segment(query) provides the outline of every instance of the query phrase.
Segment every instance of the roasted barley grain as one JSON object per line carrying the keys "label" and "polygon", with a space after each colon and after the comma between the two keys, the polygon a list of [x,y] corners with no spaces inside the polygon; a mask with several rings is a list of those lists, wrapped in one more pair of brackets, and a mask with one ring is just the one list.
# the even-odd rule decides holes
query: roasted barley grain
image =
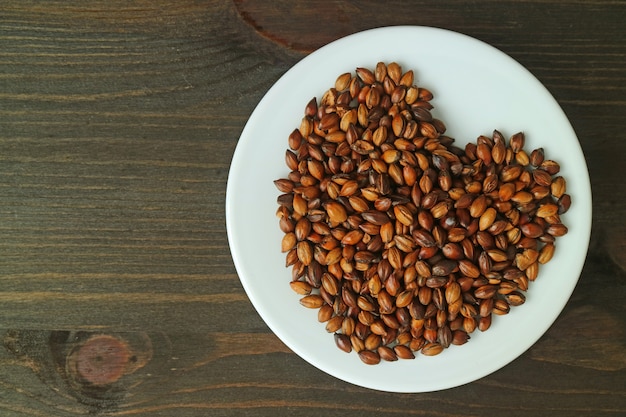
{"label": "roasted barley grain", "polygon": [[544,148],[526,152],[524,133],[516,133],[507,140],[497,129],[490,136],[482,135],[462,148],[455,145],[453,139],[445,135],[446,125],[432,114],[432,91],[414,84],[416,76],[412,70],[404,72],[398,63],[378,63],[373,70],[363,67],[338,76],[332,89],[305,104],[303,117],[288,137],[284,161],[290,173],[273,182],[279,191],[277,216],[282,233],[281,249],[292,272],[291,287],[304,307],[318,310],[318,319],[333,336],[339,349],[350,352],[354,349],[365,364],[414,358],[417,351],[426,356],[438,355],[451,345],[464,345],[475,330],[488,331],[495,315],[504,315],[525,301],[529,283],[538,278],[539,266],[553,259],[557,239],[569,231],[560,218],[572,205],[558,162],[546,158]]}

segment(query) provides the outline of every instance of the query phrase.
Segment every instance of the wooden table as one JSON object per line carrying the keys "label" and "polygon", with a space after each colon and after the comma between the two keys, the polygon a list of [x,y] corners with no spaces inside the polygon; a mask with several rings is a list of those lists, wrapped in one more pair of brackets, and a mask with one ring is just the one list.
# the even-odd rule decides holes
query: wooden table
{"label": "wooden table", "polygon": [[[5,0],[0,8],[0,416],[130,415],[135,416],[335,415],[516,416],[616,416],[626,414],[625,191],[623,178],[626,132],[626,3],[615,1],[381,2],[229,1],[63,1]],[[316,369],[285,348],[256,313],[237,278],[227,243],[224,208],[226,182],[231,157],[248,116],[273,82],[308,53],[337,38],[372,27],[401,24],[438,26],[464,33],[494,45],[526,66],[552,92],[572,122],[587,158],[594,195],[593,233],[586,263],[576,291],[555,324],[530,350],[502,369],[474,383],[441,392],[405,395],[372,391],[347,384]]]}

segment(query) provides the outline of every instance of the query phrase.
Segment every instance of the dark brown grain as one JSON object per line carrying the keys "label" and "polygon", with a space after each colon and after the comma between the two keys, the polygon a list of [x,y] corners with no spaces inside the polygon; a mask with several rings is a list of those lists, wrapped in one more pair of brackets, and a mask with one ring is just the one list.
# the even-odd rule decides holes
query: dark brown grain
{"label": "dark brown grain", "polygon": [[[277,213],[283,236],[282,251],[297,259],[293,264],[291,285],[305,307],[325,309],[318,316],[342,350],[356,350],[364,363],[371,364],[411,357],[405,349],[432,357],[452,345],[464,344],[475,330],[486,331],[491,327],[493,314],[502,315],[524,303],[528,282],[537,279],[540,264],[548,263],[554,255],[555,239],[568,231],[559,217],[571,204],[558,163],[545,158],[542,148],[534,150],[529,158],[524,150],[525,134],[517,133],[508,140],[496,129],[491,136],[482,135],[463,149],[456,147],[453,139],[445,135],[445,124],[430,113],[432,93],[420,96],[411,70],[403,74],[400,65],[378,63],[374,71],[359,66],[355,78],[343,73],[321,99],[308,101],[299,128],[288,137],[288,145],[297,151],[287,151],[287,166],[292,170],[289,177],[273,182],[281,193]],[[337,309],[337,300],[347,308]]]}

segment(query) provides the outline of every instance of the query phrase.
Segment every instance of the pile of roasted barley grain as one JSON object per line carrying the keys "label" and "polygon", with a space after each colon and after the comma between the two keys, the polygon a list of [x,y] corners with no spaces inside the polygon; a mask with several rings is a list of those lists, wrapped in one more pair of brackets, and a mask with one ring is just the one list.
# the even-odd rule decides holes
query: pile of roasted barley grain
{"label": "pile of roasted barley grain", "polygon": [[285,159],[290,174],[274,183],[280,191],[277,214],[283,235],[282,250],[286,255],[286,265],[292,267],[291,289],[302,295],[301,305],[318,310],[318,319],[335,338],[336,345],[347,353],[354,349],[365,364],[415,358],[415,352],[436,356],[447,347],[466,343],[475,329],[488,330],[493,316],[507,314],[512,306],[522,305],[530,282],[537,278],[539,266],[552,259],[556,238],[568,233],[559,216],[571,206],[558,162],[544,158],[543,148],[525,152],[523,133],[514,134],[508,141],[496,129],[491,137],[483,136],[461,148],[454,145],[454,139],[444,135],[445,124],[431,115],[431,91],[415,85],[413,70],[403,72],[398,63],[378,63],[374,71],[358,67],[355,74],[343,73],[318,102],[314,97],[306,106],[300,126],[289,135]]}

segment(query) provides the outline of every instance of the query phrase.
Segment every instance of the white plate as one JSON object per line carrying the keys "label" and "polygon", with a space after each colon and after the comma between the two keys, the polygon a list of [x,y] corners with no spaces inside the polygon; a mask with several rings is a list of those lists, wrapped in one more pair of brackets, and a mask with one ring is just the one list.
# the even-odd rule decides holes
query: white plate
{"label": "white plate", "polygon": [[[378,390],[394,392],[425,392],[450,388],[474,381],[495,371],[517,358],[540,338],[559,315],[575,287],[585,260],[591,230],[591,192],[586,163],[575,133],[558,103],[537,79],[509,56],[478,40],[442,29],[400,26],[375,29],[348,36],[323,47],[303,59],[281,77],[259,103],[245,126],[233,157],[227,185],[226,210],[227,231],[233,259],[242,284],[256,310],[271,329],[291,350],[322,371],[353,384]],[[562,217],[570,232],[557,241],[555,256],[551,262],[540,268],[539,278],[530,285],[525,305],[513,308],[507,316],[495,316],[491,328],[483,333],[475,331],[466,345],[451,347],[436,357],[417,355],[416,359],[365,365],[354,352],[348,354],[336,348],[333,338],[317,320],[317,310],[309,310],[299,304],[299,297],[290,288],[291,271],[285,267],[285,255],[280,252],[281,232],[275,215],[278,192],[272,181],[287,175],[284,157],[288,135],[299,125],[306,103],[313,97],[320,98],[342,72],[354,72],[356,67],[374,68],[378,61],[399,63],[404,70],[414,69],[416,85],[430,89],[434,95],[434,115],[446,122],[447,132],[461,146],[482,134],[489,135],[497,128],[507,137],[519,131],[525,131],[527,151],[542,146],[548,158],[560,162],[572,202],[571,209]]]}

